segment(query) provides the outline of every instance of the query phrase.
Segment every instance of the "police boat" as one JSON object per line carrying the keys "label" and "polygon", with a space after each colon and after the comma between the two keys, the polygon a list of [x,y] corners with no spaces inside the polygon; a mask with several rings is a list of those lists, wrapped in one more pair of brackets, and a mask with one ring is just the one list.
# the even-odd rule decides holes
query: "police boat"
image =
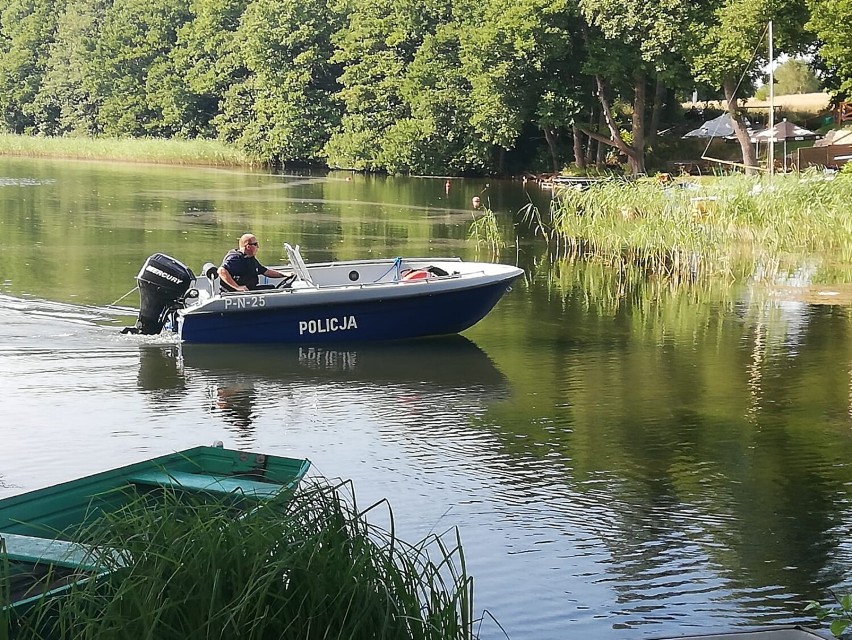
{"label": "police boat", "polygon": [[161,253],[148,257],[136,278],[140,292],[140,310],[135,327],[124,330],[149,335],[174,330],[181,341],[189,343],[318,343],[398,340],[459,333],[475,324],[488,314],[524,270],[514,266],[480,262],[466,262],[456,258],[397,258],[305,263],[298,246],[284,245],[289,265],[271,267],[284,274],[285,278],[261,278],[270,288],[240,292],[221,292],[217,266],[206,262],[198,277],[179,260]]}

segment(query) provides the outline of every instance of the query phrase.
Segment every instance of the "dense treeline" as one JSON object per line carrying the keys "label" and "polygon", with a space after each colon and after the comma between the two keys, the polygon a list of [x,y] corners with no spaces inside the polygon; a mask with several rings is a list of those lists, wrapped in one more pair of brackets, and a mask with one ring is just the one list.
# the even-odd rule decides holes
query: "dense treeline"
{"label": "dense treeline", "polygon": [[645,154],[661,123],[672,116],[680,99],[699,86],[702,96],[725,95],[733,111],[761,67],[760,43],[768,19],[774,20],[777,51],[821,53],[826,82],[839,91],[849,91],[852,75],[847,43],[849,22],[836,19],[852,8],[850,0],[351,0],[0,0],[0,125],[6,132],[58,136],[215,138],[230,143],[259,160],[275,164],[298,163],[412,174],[473,174],[513,172],[525,167],[556,170],[569,163],[598,163],[615,153],[635,172],[645,171]]}

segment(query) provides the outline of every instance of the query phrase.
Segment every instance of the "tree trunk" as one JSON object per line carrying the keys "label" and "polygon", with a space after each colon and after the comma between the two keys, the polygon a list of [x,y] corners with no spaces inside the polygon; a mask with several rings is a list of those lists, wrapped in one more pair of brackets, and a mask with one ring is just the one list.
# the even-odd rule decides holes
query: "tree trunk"
{"label": "tree trunk", "polygon": [[645,98],[645,78],[643,73],[637,73],[634,85],[635,94],[634,105],[633,135],[634,139],[632,146],[628,145],[622,138],[607,95],[607,86],[602,76],[597,75],[596,79],[598,90],[598,96],[604,121],[610,132],[610,138],[608,139],[597,133],[586,131],[586,135],[593,139],[616,148],[623,155],[627,156],[628,164],[633,175],[639,175],[645,172],[644,159],[644,120]]}
{"label": "tree trunk", "polygon": [[581,129],[575,123],[572,127],[573,143],[573,147],[575,162],[578,169],[583,170],[586,168],[586,162],[584,154],[582,136],[583,135]]}
{"label": "tree trunk", "polygon": [[632,144],[633,154],[628,154],[628,162],[634,175],[645,174],[645,159],[644,152],[646,139],[645,120],[645,115],[647,100],[647,75],[643,72],[637,72],[634,76],[634,99],[632,121],[633,144]]}
{"label": "tree trunk", "polygon": [[[603,139],[592,139],[595,143],[595,162],[598,169],[603,169],[605,165],[607,146]],[[604,129],[606,126],[606,120],[602,110],[599,114],[598,123],[598,129]]]}
{"label": "tree trunk", "polygon": [[560,171],[557,149],[556,145],[558,136],[554,130],[548,127],[543,127],[545,138],[548,145],[551,157],[553,173],[557,175]]}
{"label": "tree trunk", "polygon": [[757,170],[757,159],[755,150],[749,138],[745,123],[741,119],[737,111],[737,99],[735,93],[736,84],[732,78],[726,78],[723,83],[723,87],[727,106],[727,110],[731,118],[734,131],[742,151],[743,163],[746,167],[746,175],[753,175]]}
{"label": "tree trunk", "polygon": [[648,134],[646,139],[649,144],[653,144],[658,134],[662,117],[662,111],[664,106],[667,93],[667,89],[660,76],[656,77],[654,99],[652,107],[650,123]]}
{"label": "tree trunk", "polygon": [[[587,165],[596,163],[596,154],[597,142],[588,136],[588,143],[586,149],[586,161]],[[590,112],[590,116],[588,130],[592,130],[595,126],[595,119],[596,109],[593,107]],[[580,129],[583,132],[582,126]]]}

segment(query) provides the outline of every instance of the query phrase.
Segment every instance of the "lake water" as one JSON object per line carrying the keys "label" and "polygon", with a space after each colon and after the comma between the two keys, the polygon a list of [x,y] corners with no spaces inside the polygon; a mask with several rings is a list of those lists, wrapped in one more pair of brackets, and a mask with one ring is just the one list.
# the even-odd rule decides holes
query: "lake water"
{"label": "lake water", "polygon": [[[443,180],[379,178],[340,173],[324,177],[272,175],[243,171],[7,159],[0,159],[0,428],[0,498],[217,439],[229,447],[311,459],[315,474],[352,480],[360,506],[389,499],[399,535],[411,542],[458,526],[475,583],[476,610],[495,617],[511,639],[637,638],[810,620],[803,603],[852,589],[852,327],[848,304],[811,304],[721,283],[676,290],[654,280],[623,278],[604,264],[554,259],[516,212],[530,199],[545,207],[549,195],[517,183],[454,179],[447,194]],[[460,337],[411,343],[337,348],[180,347],[170,336],[144,337],[120,335],[119,327],[133,322],[134,277],[150,253],[166,252],[198,270],[205,261],[216,261],[248,229],[258,235],[262,262],[284,263],[283,242],[298,243],[309,260],[417,254],[492,259],[467,238],[474,194],[491,204],[508,244],[499,260],[519,264],[527,272],[486,319]],[[503,631],[486,615],[482,638],[503,638]]]}

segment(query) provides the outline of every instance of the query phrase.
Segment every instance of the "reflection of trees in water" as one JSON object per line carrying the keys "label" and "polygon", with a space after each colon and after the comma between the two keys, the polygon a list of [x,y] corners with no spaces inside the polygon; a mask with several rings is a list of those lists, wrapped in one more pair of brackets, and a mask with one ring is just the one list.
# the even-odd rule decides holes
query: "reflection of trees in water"
{"label": "reflection of trees in water", "polygon": [[733,287],[732,279],[705,277],[691,277],[673,269],[669,272],[650,268],[639,259],[635,260],[628,255],[605,258],[588,258],[576,255],[560,256],[548,256],[541,257],[540,262],[533,267],[533,271],[545,271],[547,288],[566,301],[579,296],[590,309],[602,314],[610,315],[634,306],[644,307],[662,302],[669,304],[717,303],[730,301]]}
{"label": "reflection of trees in water", "polygon": [[[523,313],[528,319],[509,340],[501,361],[510,373],[514,390],[513,403],[489,406],[487,420],[506,427],[502,446],[516,459],[541,459],[551,473],[544,500],[558,505],[565,492],[573,503],[589,501],[581,517],[599,513],[599,533],[613,559],[612,578],[627,612],[639,619],[653,606],[665,609],[684,594],[705,590],[731,593],[732,607],[775,622],[797,619],[802,610],[789,602],[823,598],[829,589],[848,580],[849,543],[852,443],[848,437],[852,400],[849,365],[852,360],[852,324],[848,308],[788,299],[763,286],[740,286],[722,281],[696,282],[688,287],[655,275],[594,261],[564,260],[549,266],[546,259],[534,266]],[[513,344],[524,344],[535,356],[536,366],[510,365]]]}

